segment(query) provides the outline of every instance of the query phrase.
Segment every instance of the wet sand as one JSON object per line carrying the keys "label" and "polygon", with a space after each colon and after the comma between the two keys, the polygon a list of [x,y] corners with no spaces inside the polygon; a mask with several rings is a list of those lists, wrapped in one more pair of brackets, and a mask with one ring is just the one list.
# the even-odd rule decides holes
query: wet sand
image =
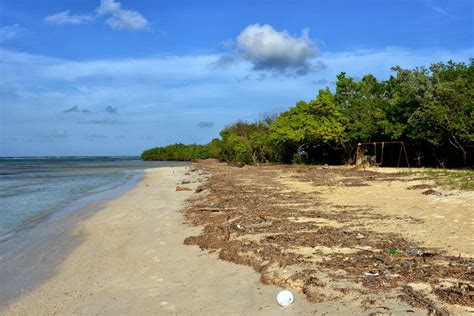
{"label": "wet sand", "polygon": [[[188,236],[198,234],[201,228],[191,228],[183,222],[182,210],[193,191],[175,191],[184,178],[192,183],[184,185],[194,190],[200,175],[185,175],[187,167],[148,169],[144,179],[131,190],[119,198],[106,202],[102,209],[79,224],[73,233],[83,240],[58,267],[54,275],[31,291],[0,310],[0,315],[60,315],[83,314],[146,315],[153,314],[168,315],[183,314],[230,315],[267,314],[275,315],[312,314],[316,307],[298,294],[292,307],[284,309],[276,305],[275,298],[280,288],[261,284],[259,277],[251,268],[222,261],[195,246],[185,246],[182,241]],[[328,310],[337,311],[339,307],[329,303]],[[318,311],[327,309],[320,305]]]}

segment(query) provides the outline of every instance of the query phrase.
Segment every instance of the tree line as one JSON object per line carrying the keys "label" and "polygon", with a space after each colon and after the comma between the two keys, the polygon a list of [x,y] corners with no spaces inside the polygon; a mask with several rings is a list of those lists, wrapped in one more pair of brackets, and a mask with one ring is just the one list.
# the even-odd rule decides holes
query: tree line
{"label": "tree line", "polygon": [[[186,160],[208,158],[216,158],[223,161],[250,163],[278,162],[283,163],[351,163],[354,158],[354,153],[358,143],[403,141],[408,153],[410,164],[418,166],[456,167],[473,166],[474,130],[474,58],[468,64],[451,61],[413,69],[391,68],[394,73],[388,80],[380,81],[369,73],[358,81],[342,72],[337,77],[335,93],[328,88],[320,90],[314,100],[300,101],[283,113],[254,122],[239,121],[223,129],[220,133],[220,138],[216,138],[206,145],[189,145],[177,144],[145,150],[142,155],[142,160]],[[399,149],[387,146],[386,157]]]}

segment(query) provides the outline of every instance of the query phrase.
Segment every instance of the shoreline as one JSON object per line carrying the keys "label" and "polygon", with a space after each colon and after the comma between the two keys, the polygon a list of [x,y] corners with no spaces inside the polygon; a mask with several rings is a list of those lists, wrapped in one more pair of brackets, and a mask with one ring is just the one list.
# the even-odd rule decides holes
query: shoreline
{"label": "shoreline", "polygon": [[67,203],[54,208],[47,211],[43,214],[32,218],[12,229],[0,235],[0,244],[7,242],[20,236],[22,232],[35,229],[37,225],[53,220],[58,220],[81,210],[91,209],[91,211],[95,210],[99,207],[100,209],[100,204],[108,200],[113,199],[125,193],[142,180],[144,174],[144,170],[134,170],[135,174],[130,176],[130,177],[110,188],[103,189],[96,191],[88,192]]}
{"label": "shoreline", "polygon": [[0,298],[0,312],[2,307],[18,299],[44,282],[54,274],[56,268],[74,248],[82,242],[81,236],[77,232],[77,227],[92,214],[101,210],[104,204],[113,199],[120,197],[138,184],[144,178],[145,170],[136,170],[134,174],[125,180],[111,188],[86,194],[54,211],[33,219],[23,224],[0,237],[0,262],[1,266],[0,277],[3,289]]}
{"label": "shoreline", "polygon": [[[186,199],[192,195],[200,179],[200,175],[190,174],[187,166],[147,169],[142,180],[124,194],[103,204],[100,210],[92,213],[74,229],[73,235],[80,236],[81,240],[58,266],[52,276],[27,293],[7,305],[0,313],[6,315],[26,314],[33,309],[38,315],[83,313],[87,314],[108,313],[131,314],[147,314],[162,313],[166,314],[187,313],[227,314],[252,313],[274,314],[285,313],[308,313],[315,308],[301,296],[296,298],[298,303],[283,311],[274,301],[279,288],[261,284],[258,275],[248,267],[240,266],[217,260],[214,255],[208,255],[196,247],[184,246],[183,241],[186,237],[198,233],[200,229],[183,224],[184,218],[182,212]],[[192,183],[186,185],[191,191],[176,191],[176,186],[181,184],[184,179]]]}

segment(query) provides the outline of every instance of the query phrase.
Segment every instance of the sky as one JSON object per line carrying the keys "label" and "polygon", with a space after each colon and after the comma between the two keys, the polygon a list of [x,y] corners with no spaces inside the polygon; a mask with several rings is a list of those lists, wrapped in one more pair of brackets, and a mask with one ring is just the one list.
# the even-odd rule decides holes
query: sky
{"label": "sky", "polygon": [[176,143],[206,143],[217,136],[222,128],[238,120],[255,121],[269,115],[280,113],[300,100],[309,100],[315,97],[319,89],[334,88],[337,73],[344,72],[357,79],[369,73],[382,80],[389,78],[393,66],[412,68],[450,60],[467,63],[474,55],[474,2],[470,0],[272,0],[203,0],[0,0],[0,156],[138,155],[147,148]]}

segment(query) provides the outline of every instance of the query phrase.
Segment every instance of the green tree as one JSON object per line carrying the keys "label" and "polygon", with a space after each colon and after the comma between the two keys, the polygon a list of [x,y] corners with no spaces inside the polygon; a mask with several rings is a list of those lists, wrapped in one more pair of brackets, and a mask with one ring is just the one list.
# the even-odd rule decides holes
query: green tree
{"label": "green tree", "polygon": [[[415,139],[424,139],[433,145],[440,147],[447,145],[460,153],[463,164],[466,166],[468,161],[468,156],[474,146],[474,63],[472,58],[469,67],[463,63],[455,63],[450,61],[446,64],[442,63],[434,64],[430,67],[431,75],[429,79],[430,83],[427,87],[424,98],[420,100],[420,104],[408,120],[409,125],[411,128],[411,137]],[[444,151],[448,154],[449,150]]]}
{"label": "green tree", "polygon": [[339,144],[344,135],[343,117],[338,106],[336,105],[334,96],[327,87],[327,89],[319,91],[317,98],[308,102],[301,101],[279,116],[270,127],[271,139],[280,152],[279,156],[280,160],[288,162],[293,155],[298,153],[300,148],[321,142],[326,143]]}

